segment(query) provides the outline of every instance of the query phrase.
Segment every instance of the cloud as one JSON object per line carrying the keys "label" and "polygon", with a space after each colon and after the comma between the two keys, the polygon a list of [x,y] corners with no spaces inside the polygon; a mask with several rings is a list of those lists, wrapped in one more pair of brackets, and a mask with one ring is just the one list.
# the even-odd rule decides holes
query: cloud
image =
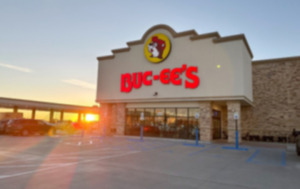
{"label": "cloud", "polygon": [[84,88],[92,89],[96,89],[96,86],[93,84],[83,81],[75,79],[70,79],[68,80],[62,80],[62,82],[77,86]]}
{"label": "cloud", "polygon": [[29,73],[33,71],[32,70],[28,68],[21,67],[9,64],[6,64],[0,63],[0,66],[3,67],[18,71],[23,72]]}

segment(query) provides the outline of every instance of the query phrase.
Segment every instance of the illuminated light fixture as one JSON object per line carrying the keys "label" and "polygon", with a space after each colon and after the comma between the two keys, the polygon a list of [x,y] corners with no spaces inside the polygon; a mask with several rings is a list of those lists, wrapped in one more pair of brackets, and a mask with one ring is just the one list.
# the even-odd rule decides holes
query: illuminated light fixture
{"label": "illuminated light fixture", "polygon": [[221,69],[221,65],[217,65],[218,70],[220,67]]}

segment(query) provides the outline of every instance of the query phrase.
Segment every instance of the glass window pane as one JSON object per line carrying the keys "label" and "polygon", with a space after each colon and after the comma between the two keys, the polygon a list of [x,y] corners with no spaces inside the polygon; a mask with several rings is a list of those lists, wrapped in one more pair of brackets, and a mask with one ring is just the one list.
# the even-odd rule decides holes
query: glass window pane
{"label": "glass window pane", "polygon": [[154,126],[154,117],[145,117],[144,127],[145,126]]}
{"label": "glass window pane", "polygon": [[145,109],[145,116],[154,116],[154,109]]}
{"label": "glass window pane", "polygon": [[137,116],[140,116],[143,111],[144,113],[144,109],[143,108],[140,108],[136,109],[136,111],[135,115]]}
{"label": "glass window pane", "polygon": [[165,130],[168,131],[173,132],[177,130],[176,125],[176,117],[168,117],[167,120],[166,126]]}
{"label": "glass window pane", "polygon": [[135,111],[135,109],[133,108],[128,108],[127,111],[127,115],[134,115]]}
{"label": "glass window pane", "polygon": [[195,136],[196,128],[200,127],[199,126],[199,120],[194,118],[195,117],[191,117],[189,118],[188,133],[188,138],[193,139],[195,139]]}
{"label": "glass window pane", "polygon": [[186,117],[177,117],[177,124],[178,138],[183,138],[185,139],[189,138],[189,133],[188,118]]}
{"label": "glass window pane", "polygon": [[157,108],[159,109],[155,109],[155,115],[158,116],[164,116],[164,109],[162,108]]}
{"label": "glass window pane", "polygon": [[126,123],[125,134],[132,135],[139,135],[140,133],[140,127],[138,123],[138,117],[132,116],[127,116],[126,119]]}
{"label": "glass window pane", "polygon": [[166,115],[169,116],[176,116],[176,112],[175,108],[167,108],[166,111]]}
{"label": "glass window pane", "polygon": [[164,126],[164,117],[155,117],[155,127],[157,127],[161,130]]}
{"label": "glass window pane", "polygon": [[189,108],[189,117],[191,117],[195,118],[195,117],[196,112],[199,116],[199,111],[200,113],[199,108]]}
{"label": "glass window pane", "polygon": [[178,108],[177,111],[177,116],[182,117],[187,117],[188,115],[188,109],[186,108]]}
{"label": "glass window pane", "polygon": [[218,118],[222,117],[221,116],[221,112],[216,110],[213,110],[213,117]]}

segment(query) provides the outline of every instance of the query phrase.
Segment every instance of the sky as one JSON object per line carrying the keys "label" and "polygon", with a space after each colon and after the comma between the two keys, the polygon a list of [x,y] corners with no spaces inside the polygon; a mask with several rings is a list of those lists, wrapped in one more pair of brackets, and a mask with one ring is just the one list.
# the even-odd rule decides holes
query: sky
{"label": "sky", "polygon": [[111,55],[111,50],[126,47],[126,42],[140,40],[144,33],[153,26],[159,24],[166,24],[173,28],[176,32],[180,32],[194,29],[199,34],[209,33],[217,31],[222,36],[241,34],[245,35],[256,60],[300,56],[300,0],[294,0],[155,0],[147,1],[136,0],[0,0],[0,97],[23,99],[88,106],[96,105],[97,65],[97,57]]}

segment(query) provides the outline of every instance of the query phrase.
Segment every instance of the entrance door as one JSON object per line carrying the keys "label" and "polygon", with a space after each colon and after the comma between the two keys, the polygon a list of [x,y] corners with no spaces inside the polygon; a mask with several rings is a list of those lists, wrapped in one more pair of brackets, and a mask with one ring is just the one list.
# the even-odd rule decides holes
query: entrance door
{"label": "entrance door", "polygon": [[221,132],[221,112],[216,110],[213,110],[213,139],[221,139],[221,135],[222,137]]}

